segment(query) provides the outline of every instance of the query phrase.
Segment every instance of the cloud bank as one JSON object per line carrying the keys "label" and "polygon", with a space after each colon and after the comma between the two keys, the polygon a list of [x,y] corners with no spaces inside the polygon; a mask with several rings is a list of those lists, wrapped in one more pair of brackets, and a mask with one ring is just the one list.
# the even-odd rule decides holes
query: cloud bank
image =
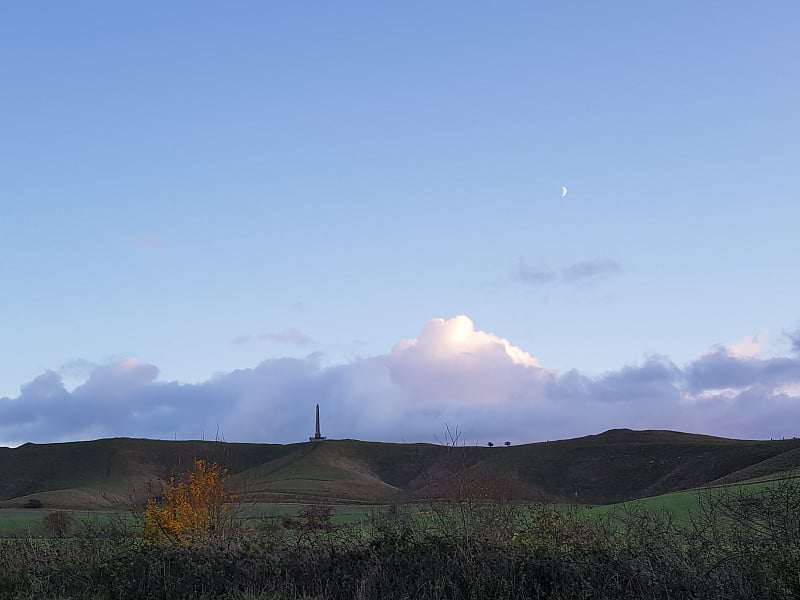
{"label": "cloud bank", "polygon": [[267,360],[253,368],[236,370],[199,383],[160,382],[156,366],[136,359],[92,367],[83,383],[69,392],[56,371],[48,371],[21,387],[17,398],[0,398],[0,445],[119,436],[190,439],[222,437],[228,441],[300,442],[313,433],[314,404],[321,405],[323,434],[330,437],[393,441],[434,441],[442,436],[445,426],[457,427],[467,443],[517,443],[580,436],[618,427],[670,429],[742,438],[792,437],[800,434],[800,357],[760,358],[762,348],[757,338],[728,347],[718,347],[680,367],[664,356],[654,356],[593,378],[573,369],[562,374],[543,366],[528,352],[493,334],[478,330],[467,316],[429,321],[416,338],[399,342],[388,353],[335,366],[323,366],[317,353],[302,359],[288,358]]}

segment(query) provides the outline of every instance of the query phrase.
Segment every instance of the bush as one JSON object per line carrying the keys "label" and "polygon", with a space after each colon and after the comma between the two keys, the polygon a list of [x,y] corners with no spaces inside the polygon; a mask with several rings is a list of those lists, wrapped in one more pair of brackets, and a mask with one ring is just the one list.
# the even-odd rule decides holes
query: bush
{"label": "bush", "polygon": [[43,529],[50,537],[61,538],[66,537],[72,519],[69,513],[62,511],[54,511],[47,514],[42,520]]}
{"label": "bush", "polygon": [[788,478],[766,485],[752,485],[718,489],[700,497],[700,512],[695,516],[692,540],[695,552],[706,557],[711,564],[710,571],[719,571],[721,575],[735,579],[744,572],[757,589],[763,587],[779,587],[786,597],[800,598],[800,478]]}
{"label": "bush", "polygon": [[207,463],[202,460],[197,460],[192,471],[188,473],[187,482],[176,482],[175,475],[163,485],[162,494],[163,501],[161,507],[154,499],[150,499],[145,512],[143,534],[146,541],[173,544],[184,546],[194,543],[225,537],[232,527],[234,522],[233,509],[238,497],[227,489],[228,471],[217,463]]}
{"label": "bush", "polygon": [[24,506],[24,508],[35,509],[39,509],[43,507],[43,505],[42,501],[36,498],[30,498]]}

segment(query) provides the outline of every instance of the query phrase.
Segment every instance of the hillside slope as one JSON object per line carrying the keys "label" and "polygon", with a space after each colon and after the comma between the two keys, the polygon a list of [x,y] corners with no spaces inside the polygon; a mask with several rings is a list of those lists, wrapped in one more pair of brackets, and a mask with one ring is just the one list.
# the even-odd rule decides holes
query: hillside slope
{"label": "hillside slope", "polygon": [[429,444],[398,444],[341,440],[284,445],[162,441],[120,438],[83,442],[38,445],[28,444],[15,449],[0,448],[0,506],[20,506],[35,497],[48,507],[97,508],[127,506],[159,493],[161,482],[173,472],[185,471],[196,459],[216,460],[228,466],[233,484],[247,501],[311,501],[383,503],[396,499],[420,499],[441,493],[453,482],[491,486],[512,483],[516,495],[526,497],[542,494],[556,500],[593,504],[605,504],[776,473],[800,466],[800,440],[760,441],[735,440],[665,431],[614,430],[582,438],[505,447],[445,446]]}

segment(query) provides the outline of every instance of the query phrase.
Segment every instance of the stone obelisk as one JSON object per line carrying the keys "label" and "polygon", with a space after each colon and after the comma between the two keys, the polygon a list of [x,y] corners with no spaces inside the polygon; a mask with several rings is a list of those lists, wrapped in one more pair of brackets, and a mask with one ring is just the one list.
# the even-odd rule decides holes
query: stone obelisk
{"label": "stone obelisk", "polygon": [[320,428],[319,403],[316,406],[316,422],[315,435],[309,438],[310,441],[321,441],[327,439],[321,435]]}

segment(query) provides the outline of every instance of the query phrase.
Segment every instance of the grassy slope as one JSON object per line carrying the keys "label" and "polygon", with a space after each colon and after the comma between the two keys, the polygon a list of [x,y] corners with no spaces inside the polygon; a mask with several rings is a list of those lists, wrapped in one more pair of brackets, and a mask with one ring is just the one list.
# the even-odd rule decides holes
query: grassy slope
{"label": "grassy slope", "polygon": [[396,496],[400,490],[375,475],[369,462],[363,459],[358,442],[330,442],[303,445],[292,453],[246,471],[234,477],[233,482],[242,492],[243,497],[248,500],[261,500],[324,499],[342,501],[363,501],[384,502]]}
{"label": "grassy slope", "polygon": [[428,444],[396,444],[342,440],[286,445],[154,441],[124,438],[60,444],[26,445],[16,449],[0,448],[0,506],[21,506],[30,496],[39,498],[49,507],[98,508],[130,504],[158,492],[159,479],[186,468],[197,458],[220,461],[229,467],[233,481],[250,501],[307,501],[317,499],[342,502],[386,502],[396,497],[421,497],[464,472],[498,479],[513,479],[520,495],[542,493],[554,499],[595,505],[612,503],[699,487],[714,483],[729,483],[788,470],[800,464],[800,440],[772,441],[744,441],[661,431],[612,430],[603,434],[575,439],[507,447],[450,447]]}

